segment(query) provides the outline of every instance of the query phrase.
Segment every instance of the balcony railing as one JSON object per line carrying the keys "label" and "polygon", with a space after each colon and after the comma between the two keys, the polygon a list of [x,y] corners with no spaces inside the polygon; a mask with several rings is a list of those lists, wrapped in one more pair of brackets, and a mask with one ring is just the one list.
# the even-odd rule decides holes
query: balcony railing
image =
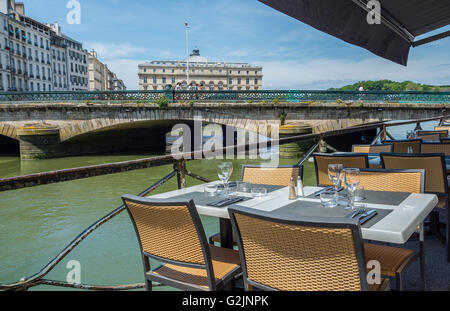
{"label": "balcony railing", "polygon": [[[283,103],[332,102],[344,103],[349,102],[382,103],[430,103],[439,104],[450,103],[450,92],[417,92],[413,91],[397,92],[366,91],[364,92],[330,91],[293,91],[275,90],[251,91],[247,90],[237,91],[175,91],[172,89],[158,91],[122,91],[88,92],[87,91],[62,93],[58,92],[47,92],[43,97],[41,92],[37,93],[24,93],[18,95],[16,101],[47,101],[110,100],[124,101],[135,100],[152,102],[160,97],[165,96],[169,102],[225,102],[274,104]],[[15,94],[8,94],[0,93],[0,101],[6,101],[13,100]],[[72,83],[78,86],[83,84],[75,81]],[[40,80],[40,74],[36,77]]]}

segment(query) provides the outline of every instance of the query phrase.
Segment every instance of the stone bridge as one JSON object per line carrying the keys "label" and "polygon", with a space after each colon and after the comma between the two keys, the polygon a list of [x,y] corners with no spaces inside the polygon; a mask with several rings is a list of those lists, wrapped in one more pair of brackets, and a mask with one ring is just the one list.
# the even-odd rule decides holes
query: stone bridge
{"label": "stone bridge", "polygon": [[265,103],[240,102],[236,103],[199,102],[181,103],[170,103],[168,107],[162,108],[154,103],[96,101],[64,103],[45,102],[33,103],[25,102],[0,104],[0,149],[8,150],[20,147],[20,152],[23,159],[44,158],[146,148],[153,150],[164,149],[166,142],[166,135],[176,123],[184,123],[192,127],[195,119],[206,124],[215,124],[254,132],[269,125],[279,126],[282,119],[288,124],[301,124],[311,127],[314,133],[340,129],[373,122],[391,120],[408,120],[440,116],[445,114],[448,104],[390,103],[337,102]]}

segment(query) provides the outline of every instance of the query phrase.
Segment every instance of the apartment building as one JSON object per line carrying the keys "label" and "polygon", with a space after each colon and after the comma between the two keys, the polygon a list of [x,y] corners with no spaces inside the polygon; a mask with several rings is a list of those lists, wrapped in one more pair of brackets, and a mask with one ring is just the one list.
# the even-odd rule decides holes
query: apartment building
{"label": "apartment building", "polygon": [[81,43],[63,34],[58,23],[50,24],[44,24],[25,15],[25,8],[23,3],[17,3],[13,0],[0,0],[0,90],[11,91],[61,91],[65,90],[76,91],[85,91],[89,90],[88,63],[88,53]]}
{"label": "apartment building", "polygon": [[93,49],[89,54],[89,89],[92,91],[97,91],[120,90],[127,90],[122,80],[118,79],[116,74],[110,71],[107,65],[101,62],[98,58],[97,52]]}

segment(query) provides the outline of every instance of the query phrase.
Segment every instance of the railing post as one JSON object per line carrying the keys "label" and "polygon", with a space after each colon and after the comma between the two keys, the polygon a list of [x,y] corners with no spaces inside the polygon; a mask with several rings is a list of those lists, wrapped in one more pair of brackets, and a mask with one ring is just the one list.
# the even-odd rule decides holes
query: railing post
{"label": "railing post", "polygon": [[327,151],[327,145],[325,141],[324,140],[323,136],[321,136],[319,142],[319,147],[318,147],[320,152],[322,153],[326,153]]}
{"label": "railing post", "polygon": [[384,142],[386,140],[387,136],[387,128],[385,124],[383,124],[382,128],[381,141]]}
{"label": "railing post", "polygon": [[170,86],[166,86],[166,88],[164,90],[164,95],[169,102],[172,103],[174,102],[174,89]]}
{"label": "railing post", "polygon": [[419,131],[422,130],[421,123],[419,122],[417,122],[416,126],[415,131]]}
{"label": "railing post", "polygon": [[177,161],[174,165],[174,171],[176,172],[177,178],[178,189],[182,189],[186,188],[186,162],[184,158],[182,159]]}

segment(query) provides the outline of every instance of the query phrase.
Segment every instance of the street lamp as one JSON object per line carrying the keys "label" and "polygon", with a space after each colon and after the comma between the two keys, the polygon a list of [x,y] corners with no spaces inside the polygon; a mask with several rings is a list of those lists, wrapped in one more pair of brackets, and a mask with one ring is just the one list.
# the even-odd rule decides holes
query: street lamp
{"label": "street lamp", "polygon": [[190,82],[189,79],[189,50],[188,35],[189,25],[186,21],[185,25],[186,29],[186,48],[187,66],[187,86],[188,86]]}

